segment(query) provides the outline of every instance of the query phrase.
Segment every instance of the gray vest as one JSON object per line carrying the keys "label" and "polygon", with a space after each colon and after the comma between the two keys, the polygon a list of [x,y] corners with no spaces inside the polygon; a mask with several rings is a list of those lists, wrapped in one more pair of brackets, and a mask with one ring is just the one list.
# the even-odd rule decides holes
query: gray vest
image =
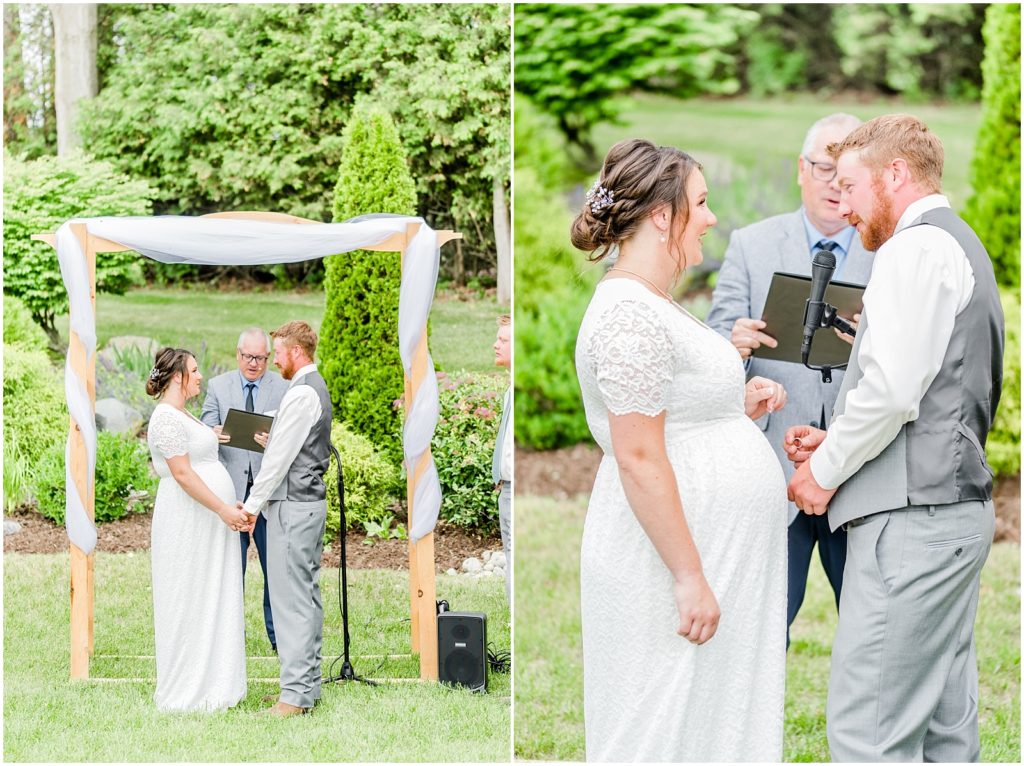
{"label": "gray vest", "polygon": [[[1004,337],[1004,319],[992,266],[986,250],[972,229],[949,208],[939,208],[926,212],[909,226],[934,225],[950,233],[963,249],[974,273],[975,287],[967,305],[957,317],[940,371],[921,400],[918,419],[905,424],[892,442],[841,486],[829,505],[829,526],[834,530],[853,519],[880,512],[918,505],[940,505],[970,500],[990,500],[993,474],[985,459],[984,446],[993,421],[1001,390]],[[855,388],[863,373],[857,362],[860,341],[864,332],[859,332],[851,354],[851,360],[836,402],[834,417],[843,413],[848,392]],[[866,312],[859,327],[866,329],[868,318]],[[907,329],[927,332],[927,327]]]}
{"label": "gray vest", "polygon": [[323,501],[326,497],[326,488],[323,478],[329,464],[330,452],[330,437],[332,417],[332,405],[324,378],[316,371],[312,371],[293,381],[292,386],[307,385],[315,391],[319,399],[321,407],[321,417],[315,422],[283,480],[271,495],[270,500],[301,502]]}

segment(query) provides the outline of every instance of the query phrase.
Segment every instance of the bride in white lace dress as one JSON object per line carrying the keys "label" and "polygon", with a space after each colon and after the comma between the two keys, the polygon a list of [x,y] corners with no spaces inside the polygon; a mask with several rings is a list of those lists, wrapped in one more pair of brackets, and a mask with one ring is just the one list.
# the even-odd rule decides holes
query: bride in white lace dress
{"label": "bride in white lace dress", "polygon": [[783,387],[762,377],[745,382],[743,363],[733,346],[673,301],[667,291],[684,268],[702,261],[700,237],[717,221],[707,205],[707,188],[699,165],[682,151],[631,139],[613,146],[572,230],[573,245],[601,257],[617,245],[619,258],[596,289],[577,338],[576,361],[589,427],[605,454],[596,478],[582,536],[581,583],[587,761],[781,761],[782,755],[786,619],[786,488],[778,461],[753,419],[785,405]]}
{"label": "bride in white lace dress", "polygon": [[237,531],[249,529],[248,515],[236,506],[233,482],[218,458],[218,439],[212,430],[183,409],[186,401],[199,393],[200,374],[194,356],[182,349],[166,348],[157,353],[146,391],[160,400],[148,425],[148,442],[156,471],[160,479],[153,516],[151,549],[157,674],[156,707],[162,711],[209,711],[225,709],[238,703],[246,694],[246,676],[241,562]]}

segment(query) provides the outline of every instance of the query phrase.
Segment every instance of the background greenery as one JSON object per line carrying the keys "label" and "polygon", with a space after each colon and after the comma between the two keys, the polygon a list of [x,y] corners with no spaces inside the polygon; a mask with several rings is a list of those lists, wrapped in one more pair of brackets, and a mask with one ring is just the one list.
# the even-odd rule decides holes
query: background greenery
{"label": "background greenery", "polygon": [[[367,97],[396,118],[421,203],[418,210],[434,228],[464,231],[465,243],[442,254],[445,276],[495,281],[496,256],[492,225],[495,184],[506,205],[509,182],[509,10],[502,4],[127,4],[99,5],[98,61],[100,93],[85,109],[79,125],[89,150],[132,178],[146,181],[155,189],[154,211],[159,214],[196,214],[235,209],[274,210],[329,222],[341,151],[341,134],[359,97]],[[45,6],[7,4],[4,9],[5,33],[4,103],[5,143],[13,154],[30,159],[55,152],[52,30]],[[318,283],[324,274],[320,261],[245,269],[145,264],[150,278],[203,280],[241,278],[289,285],[299,282]]]}
{"label": "background greenery", "polygon": [[[324,684],[321,703],[309,718],[281,721],[261,716],[263,695],[278,693],[278,667],[263,628],[260,567],[250,567],[245,598],[246,643],[248,694],[235,709],[215,714],[162,714],[154,709],[155,673],[150,560],[146,554],[98,553],[96,557],[95,651],[88,681],[70,681],[67,640],[46,640],[69,635],[67,555],[4,555],[4,760],[40,762],[123,761],[404,762],[507,762],[510,750],[510,675],[490,674],[487,695],[418,682],[419,660],[410,656],[408,574],[399,571],[361,570],[348,572],[351,652],[357,674],[386,682],[377,688],[358,684]],[[498,650],[510,647],[509,611],[500,580],[437,576],[437,590],[456,610],[485,612],[490,643]],[[323,655],[325,678],[343,647],[339,606],[338,569],[325,569],[320,573],[325,615]]]}
{"label": "background greenery", "polygon": [[[579,549],[587,498],[560,500],[520,495],[516,497],[516,580],[515,749],[517,758],[546,761],[583,759],[582,655],[579,607]],[[995,544],[983,571],[980,601],[975,631],[980,683],[979,710],[982,762],[1020,762],[1020,546],[1012,543]],[[825,732],[825,707],[832,638],[836,627],[835,601],[819,562],[813,561],[805,601],[793,626],[787,662],[784,762],[827,762],[829,757]]]}

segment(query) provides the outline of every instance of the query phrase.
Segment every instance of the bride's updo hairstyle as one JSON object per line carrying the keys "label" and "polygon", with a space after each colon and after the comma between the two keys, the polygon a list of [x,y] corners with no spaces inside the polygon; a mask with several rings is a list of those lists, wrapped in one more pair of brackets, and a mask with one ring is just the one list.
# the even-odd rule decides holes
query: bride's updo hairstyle
{"label": "bride's updo hairstyle", "polygon": [[146,384],[146,394],[158,399],[168,387],[175,374],[180,373],[184,382],[188,377],[188,360],[194,356],[191,352],[185,349],[165,347],[156,353],[154,365],[149,374]]}
{"label": "bride's updo hairstyle", "polygon": [[690,174],[701,167],[691,156],[673,147],[659,147],[644,139],[627,139],[617,143],[607,152],[599,179],[588,193],[582,210],[571,224],[571,243],[578,249],[591,253],[590,259],[596,261],[607,255],[610,249],[628,239],[636,232],[644,218],[654,209],[665,204],[670,205],[673,235],[683,229],[687,223],[689,206],[685,191]]}

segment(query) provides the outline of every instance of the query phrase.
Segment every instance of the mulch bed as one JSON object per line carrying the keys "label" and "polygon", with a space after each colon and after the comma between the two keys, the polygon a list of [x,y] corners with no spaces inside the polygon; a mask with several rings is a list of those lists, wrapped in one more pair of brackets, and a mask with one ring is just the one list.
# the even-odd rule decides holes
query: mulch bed
{"label": "mulch bed", "polygon": [[[21,508],[6,516],[21,524],[21,532],[4,537],[4,552],[31,553],[62,553],[68,551],[68,538],[64,527],[55,524],[29,509]],[[500,537],[476,535],[442,522],[438,524],[434,534],[435,564],[437,572],[444,572],[450,568],[458,569],[466,558],[473,556],[479,558],[484,550],[501,550]],[[382,568],[408,570],[408,542],[403,540],[375,540],[372,545],[365,544],[366,535],[350,530],[346,537],[346,555],[349,569]],[[97,550],[105,552],[122,552],[148,550],[150,545],[152,515],[147,513],[132,515],[123,519],[98,525]],[[322,566],[337,567],[340,561],[340,546],[336,540],[325,551],[322,558]],[[250,545],[249,558],[255,557],[255,546]]]}
{"label": "mulch bed", "polygon": [[[579,444],[572,447],[558,450],[536,451],[517,450],[515,458],[515,494],[543,495],[564,499],[576,495],[589,494],[603,453],[596,446]],[[1020,474],[997,481],[993,492],[996,514],[995,542],[1004,541],[1020,542],[1020,513],[1021,507]]]}

